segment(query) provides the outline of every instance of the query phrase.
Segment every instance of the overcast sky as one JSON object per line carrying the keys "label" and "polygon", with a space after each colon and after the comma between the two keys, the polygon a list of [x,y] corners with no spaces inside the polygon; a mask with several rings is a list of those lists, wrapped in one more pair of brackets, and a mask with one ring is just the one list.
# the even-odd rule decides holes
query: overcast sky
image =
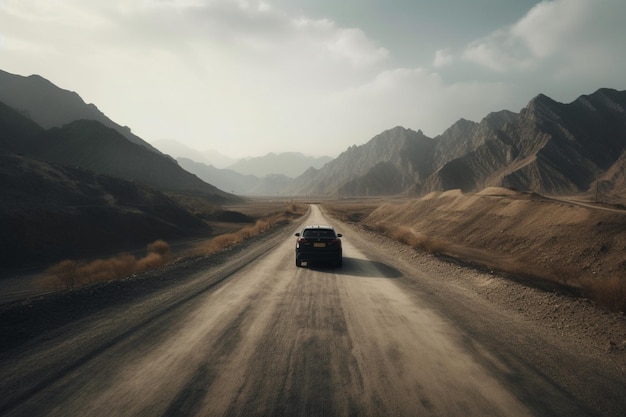
{"label": "overcast sky", "polygon": [[505,109],[517,112],[540,92],[564,103],[603,87],[626,90],[626,0],[430,0],[0,0],[0,69],[19,75],[39,74],[64,89],[75,91],[119,124],[126,125],[148,142],[171,138],[199,150],[214,149],[232,157],[257,156],[272,152],[298,151],[311,155],[335,156],[351,145],[363,144],[381,131],[400,125],[435,137],[460,118],[479,121],[490,112]]}

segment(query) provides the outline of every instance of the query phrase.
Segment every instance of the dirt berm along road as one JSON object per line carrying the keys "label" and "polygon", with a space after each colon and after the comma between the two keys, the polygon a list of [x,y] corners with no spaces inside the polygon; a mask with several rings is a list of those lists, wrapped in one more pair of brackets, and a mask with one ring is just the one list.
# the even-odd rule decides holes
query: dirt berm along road
{"label": "dirt berm along road", "polygon": [[[626,409],[626,379],[623,368],[613,364],[611,355],[594,355],[511,311],[497,307],[458,284],[463,278],[448,279],[454,273],[478,274],[458,266],[444,268],[428,266],[438,259],[424,255],[420,267],[354,228],[325,218],[317,206],[312,206],[310,214],[300,223],[264,238],[220,263],[200,268],[182,261],[161,272],[178,283],[123,301],[119,300],[13,346],[0,354],[0,415],[15,416],[505,416],[623,416]],[[326,267],[296,268],[293,235],[304,224],[334,224],[344,235],[344,268]]]}

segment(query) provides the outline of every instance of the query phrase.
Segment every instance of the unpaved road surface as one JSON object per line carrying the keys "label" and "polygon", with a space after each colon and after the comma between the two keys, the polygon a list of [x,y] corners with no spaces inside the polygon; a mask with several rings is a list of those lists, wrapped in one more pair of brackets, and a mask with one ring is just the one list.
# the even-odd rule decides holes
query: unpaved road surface
{"label": "unpaved road surface", "polygon": [[[201,268],[181,262],[162,272],[177,283],[154,289],[145,281],[146,292],[94,308],[98,291],[85,299],[85,316],[69,318],[46,331],[42,330],[14,343],[5,341],[0,358],[0,415],[13,416],[570,416],[623,416],[626,409],[626,381],[622,355],[580,348],[514,311],[502,308],[460,284],[464,274],[478,274],[455,266],[433,266],[428,257],[412,263],[352,228],[327,220],[315,205],[307,218],[222,263]],[[344,268],[321,267],[301,268],[295,267],[293,234],[303,223],[334,223],[344,235]],[[20,330],[18,324],[5,322],[0,324]]]}

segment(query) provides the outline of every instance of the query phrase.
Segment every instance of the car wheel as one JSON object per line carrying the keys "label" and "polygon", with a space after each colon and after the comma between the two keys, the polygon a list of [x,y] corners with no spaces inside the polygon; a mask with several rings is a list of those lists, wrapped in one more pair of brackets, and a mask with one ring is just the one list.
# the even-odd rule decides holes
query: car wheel
{"label": "car wheel", "polygon": [[342,258],[339,258],[336,262],[336,266],[340,268],[342,267],[343,262]]}

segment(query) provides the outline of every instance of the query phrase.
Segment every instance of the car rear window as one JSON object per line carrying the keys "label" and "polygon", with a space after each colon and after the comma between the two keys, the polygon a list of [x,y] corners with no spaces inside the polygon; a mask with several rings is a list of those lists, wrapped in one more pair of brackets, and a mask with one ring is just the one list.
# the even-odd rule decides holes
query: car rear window
{"label": "car rear window", "polygon": [[318,237],[336,237],[334,230],[330,229],[305,229],[303,233],[303,237],[313,238]]}

